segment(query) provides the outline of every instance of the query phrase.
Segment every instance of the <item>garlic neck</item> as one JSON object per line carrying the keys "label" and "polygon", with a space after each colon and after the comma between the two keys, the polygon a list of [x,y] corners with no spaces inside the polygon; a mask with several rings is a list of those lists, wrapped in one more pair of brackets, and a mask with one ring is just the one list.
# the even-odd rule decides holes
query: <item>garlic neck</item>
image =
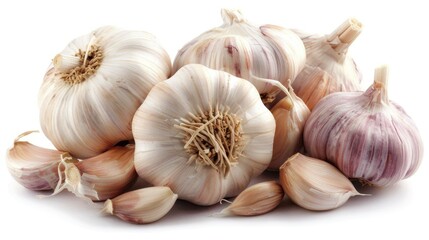
{"label": "garlic neck", "polygon": [[377,93],[376,92],[375,99],[372,100],[375,101],[379,103],[383,103],[387,104],[389,102],[387,89],[388,81],[389,70],[387,65],[383,65],[375,69],[373,86],[372,86]]}
{"label": "garlic neck", "polygon": [[240,11],[238,10],[226,9],[222,9],[221,11],[221,15],[225,25],[231,25],[234,23],[240,23],[245,21]]}
{"label": "garlic neck", "polygon": [[351,18],[349,19],[348,19],[329,35],[327,37],[327,41],[333,50],[339,55],[345,55],[347,52],[348,48],[359,35],[361,33],[362,25],[357,19]]}
{"label": "garlic neck", "polygon": [[240,121],[236,116],[228,113],[228,111],[221,112],[217,107],[216,110],[203,113],[197,116],[190,113],[189,119],[180,119],[181,123],[174,127],[180,129],[185,143],[184,148],[190,156],[188,163],[195,163],[196,167],[202,166],[213,168],[225,177],[227,176],[232,165],[236,164],[243,149],[242,132]]}
{"label": "garlic neck", "polygon": [[94,74],[100,66],[103,59],[103,52],[100,46],[90,43],[85,51],[79,50],[74,56],[70,56],[59,54],[53,59],[53,63],[54,67],[59,73],[63,81],[69,84],[78,84],[84,81]]}

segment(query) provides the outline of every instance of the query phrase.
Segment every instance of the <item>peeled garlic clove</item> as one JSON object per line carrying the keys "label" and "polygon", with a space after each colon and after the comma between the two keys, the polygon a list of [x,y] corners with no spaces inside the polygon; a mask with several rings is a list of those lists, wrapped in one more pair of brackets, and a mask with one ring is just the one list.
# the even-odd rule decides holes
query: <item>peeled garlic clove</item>
{"label": "peeled garlic clove", "polygon": [[242,190],[246,188],[252,178],[260,174],[267,168],[272,156],[273,141],[275,128],[275,121],[268,109],[264,106],[256,89],[250,82],[233,76],[225,72],[210,69],[202,65],[190,64],[183,67],[171,78],[156,85],[151,91],[145,101],[138,110],[133,120],[132,127],[136,145],[135,166],[139,176],[148,182],[156,186],[168,186],[183,199],[199,205],[210,205],[218,203],[222,198],[237,196]]}
{"label": "peeled garlic clove", "polygon": [[170,211],[177,199],[177,195],[172,192],[170,188],[166,187],[149,187],[125,193],[113,199],[108,199],[105,203],[103,211],[108,214],[114,215],[125,221],[140,224],[152,223],[162,218]]}
{"label": "peeled garlic clove", "polygon": [[314,35],[306,35],[298,33],[302,39],[306,48],[307,58],[305,67],[296,78],[292,85],[296,93],[308,106],[310,110],[324,97],[334,92],[345,91],[356,91],[360,90],[361,75],[354,61],[347,53],[348,48],[359,35],[361,31],[362,25],[358,20],[352,18],[347,20],[332,33],[324,36]]}
{"label": "peeled garlic clove", "polygon": [[7,151],[6,162],[9,171],[16,181],[25,187],[32,190],[49,190],[54,189],[58,182],[59,177],[58,174],[58,166],[62,159],[62,155],[66,153],[60,151],[48,149],[36,146],[26,141],[20,139],[36,131],[28,131],[18,136],[15,140],[12,148]]}
{"label": "peeled garlic clove", "polygon": [[54,195],[66,188],[78,197],[90,199],[94,201],[101,201],[118,196],[124,192],[135,180],[137,176],[134,167],[134,145],[128,145],[126,146],[117,146],[95,157],[78,161],[79,162],[64,162],[60,163],[64,166],[64,174],[65,178],[61,180],[56,189]]}
{"label": "peeled garlic clove", "polygon": [[268,168],[274,170],[278,170],[281,165],[291,156],[297,152],[303,150],[303,141],[302,141],[305,122],[310,114],[310,111],[304,102],[296,96],[290,85],[289,86],[289,95],[284,98],[273,107],[271,111],[276,121],[276,126],[273,149],[273,156]]}
{"label": "peeled garlic clove", "polygon": [[256,184],[246,189],[235,198],[231,205],[221,211],[220,214],[222,216],[227,215],[250,216],[261,215],[270,212],[280,204],[284,196],[284,192],[281,186],[277,182],[273,181],[269,181]]}
{"label": "peeled garlic clove", "polygon": [[98,29],[91,33],[75,39],[60,53],[53,59],[53,66],[46,74],[39,92],[40,121],[42,130],[57,149],[68,152],[76,158],[87,158],[95,156],[105,151],[119,142],[132,139],[131,122],[135,112],[141,104],[152,87],[157,83],[168,78],[171,70],[171,63],[168,55],[153,35],[140,31],[128,31],[109,26]]}
{"label": "peeled garlic clove", "polygon": [[257,89],[261,96],[263,102],[267,104],[275,99],[275,97],[279,92],[278,88],[274,87],[269,83],[260,81],[254,78],[272,79],[277,80],[286,86],[286,82],[289,78],[292,82],[304,66],[305,62],[305,49],[303,43],[297,35],[289,30],[278,26],[270,25],[266,25],[259,27],[250,24],[242,15],[240,11],[236,10],[232,10],[222,9],[221,13],[224,21],[223,25],[210,30],[202,34],[191,41],[180,50],[175,59],[173,67],[173,72],[175,72],[187,64],[194,63],[201,64],[213,69],[225,71],[236,76],[250,81]]}
{"label": "peeled garlic clove", "polygon": [[318,211],[335,209],[341,206],[352,196],[361,195],[354,187],[350,180],[346,177],[337,169],[328,163],[324,161],[308,157],[298,153],[288,159],[280,168],[280,182],[287,196],[298,205],[309,210],[314,210]]}
{"label": "peeled garlic clove", "polygon": [[304,142],[306,151],[313,157],[330,161],[335,165],[349,178],[356,178],[368,183],[379,186],[388,186],[412,175],[417,169],[423,157],[423,145],[421,137],[415,123],[406,113],[403,108],[388,99],[387,86],[387,67],[383,66],[376,69],[374,83],[366,92],[335,93],[326,97],[317,105],[307,121],[304,131]]}

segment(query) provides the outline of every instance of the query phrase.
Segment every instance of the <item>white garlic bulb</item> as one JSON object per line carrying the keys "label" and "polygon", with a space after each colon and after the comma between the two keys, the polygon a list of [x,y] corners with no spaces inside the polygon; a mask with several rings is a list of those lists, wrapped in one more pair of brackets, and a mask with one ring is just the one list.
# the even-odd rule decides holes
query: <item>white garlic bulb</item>
{"label": "white garlic bulb", "polygon": [[97,155],[123,140],[132,139],[131,122],[134,113],[141,104],[152,87],[157,83],[168,78],[170,74],[171,66],[170,59],[166,52],[159,44],[154,36],[148,33],[140,31],[128,31],[108,26],[97,29],[91,33],[75,39],[59,54],[53,59],[53,66],[46,74],[39,93],[40,121],[43,132],[51,141],[57,149],[68,152],[72,155],[79,158],[87,158]]}
{"label": "white garlic bulb", "polygon": [[303,41],[306,48],[307,58],[305,67],[302,71],[296,78],[292,85],[296,93],[308,106],[310,110],[325,96],[333,92],[346,91],[360,91],[360,87],[361,75],[354,61],[347,52],[348,48],[359,35],[361,31],[362,25],[358,20],[352,18],[347,20],[329,35],[311,35],[298,33]]}
{"label": "white garlic bulb", "polygon": [[291,156],[296,153],[303,150],[303,132],[305,123],[310,114],[310,111],[304,102],[300,98],[296,96],[289,82],[288,95],[278,102],[271,110],[272,113],[276,121],[276,126],[273,150],[273,156],[268,169],[274,170],[278,170],[281,165]]}
{"label": "white garlic bulb", "polygon": [[173,65],[174,72],[186,64],[195,63],[202,64],[210,68],[225,71],[238,77],[248,80],[255,85],[260,94],[264,103],[269,103],[274,100],[276,95],[279,93],[279,89],[266,82],[257,79],[260,78],[278,80],[284,85],[289,78],[292,82],[304,66],[305,62],[305,49],[303,43],[295,33],[287,29],[278,26],[270,25],[266,25],[259,27],[252,25],[244,19],[239,10],[230,10],[222,9],[221,13],[224,22],[222,26],[210,30],[202,34],[188,43],[178,52]]}
{"label": "white garlic bulb", "polygon": [[423,153],[423,147],[421,138],[415,123],[405,112],[403,108],[388,99],[387,86],[387,67],[383,66],[375,70],[374,84],[365,92],[341,92],[332,94],[324,98],[314,109],[307,121],[304,131],[304,142],[306,151],[313,157],[329,161],[336,165],[347,177],[360,179],[365,182],[379,186],[388,186],[412,175],[417,169],[422,159]]}
{"label": "white garlic bulb", "polygon": [[294,202],[305,209],[319,211],[335,209],[343,205],[351,197],[359,195],[365,195],[358,192],[348,178],[343,175],[340,171],[330,164],[324,161],[306,156],[298,153],[288,159],[280,168],[280,182],[287,196]]}
{"label": "white garlic bulb", "polygon": [[7,166],[9,171],[16,181],[25,187],[32,190],[53,190],[59,181],[58,166],[62,160],[65,152],[43,148],[32,144],[27,141],[23,141],[20,139],[36,131],[28,131],[18,136],[15,140],[12,148],[7,151],[6,160]]}
{"label": "white garlic bulb", "polygon": [[168,186],[182,199],[201,205],[213,205],[225,197],[235,196],[245,189],[252,177],[260,174],[265,170],[271,160],[275,127],[275,121],[268,109],[264,106],[256,89],[251,83],[222,71],[213,70],[199,64],[190,64],[183,67],[171,78],[156,85],[151,91],[135,115],[132,127],[136,145],[135,162],[136,170],[140,177],[152,184],[158,186]]}

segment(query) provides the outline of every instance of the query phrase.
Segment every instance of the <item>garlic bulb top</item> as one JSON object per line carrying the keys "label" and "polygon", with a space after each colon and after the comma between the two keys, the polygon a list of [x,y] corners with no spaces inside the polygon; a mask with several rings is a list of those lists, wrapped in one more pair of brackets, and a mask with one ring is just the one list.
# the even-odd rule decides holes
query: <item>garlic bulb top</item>
{"label": "garlic bulb top", "polygon": [[387,67],[381,67],[375,70],[374,84],[365,92],[341,92],[332,94],[324,98],[314,109],[306,123],[304,131],[304,142],[306,151],[314,157],[331,161],[347,176],[351,178],[357,178],[374,185],[383,186],[391,185],[402,179],[410,176],[417,170],[423,155],[423,147],[420,135],[413,121],[405,112],[403,108],[388,99],[387,88]]}
{"label": "garlic bulb top", "polygon": [[131,122],[134,113],[141,104],[152,87],[157,83],[168,78],[171,70],[171,64],[170,59],[166,52],[159,44],[154,36],[148,33],[140,31],[128,31],[108,26],[97,29],[91,33],[75,39],[59,54],[53,59],[53,66],[46,74],[39,93],[40,119],[42,130],[58,150],[70,152],[74,157],[87,158],[99,154],[120,141],[132,139]]}
{"label": "garlic bulb top", "polygon": [[263,104],[255,87],[247,81],[233,76],[225,72],[213,70],[198,64],[190,64],[183,67],[171,78],[156,85],[136,113],[132,124],[136,147],[135,152],[135,168],[140,177],[152,184],[158,186],[167,186],[182,199],[201,205],[210,205],[219,202],[222,198],[235,196],[246,188],[252,177],[258,175],[267,168],[272,156],[273,142],[275,127],[275,121],[271,113]]}
{"label": "garlic bulb top", "polygon": [[173,68],[175,72],[183,66],[187,64],[194,63],[202,64],[211,68],[228,72],[238,77],[248,80],[255,85],[265,104],[273,101],[279,90],[268,83],[256,79],[254,77],[277,80],[284,84],[289,78],[292,82],[304,66],[305,62],[305,49],[303,43],[296,34],[291,31],[281,27],[272,25],[266,25],[259,27],[251,25],[241,14],[239,10],[229,10],[223,9],[221,12],[224,23],[222,26],[212,29],[202,34],[185,45],[178,53],[175,59]]}
{"label": "garlic bulb top", "polygon": [[292,85],[296,94],[306,102],[310,110],[325,96],[333,92],[346,91],[360,91],[361,75],[354,61],[347,53],[348,48],[359,35],[361,31],[362,25],[358,20],[352,18],[347,20],[329,35],[310,35],[297,32],[304,43],[307,56],[306,65],[302,72],[298,75]]}

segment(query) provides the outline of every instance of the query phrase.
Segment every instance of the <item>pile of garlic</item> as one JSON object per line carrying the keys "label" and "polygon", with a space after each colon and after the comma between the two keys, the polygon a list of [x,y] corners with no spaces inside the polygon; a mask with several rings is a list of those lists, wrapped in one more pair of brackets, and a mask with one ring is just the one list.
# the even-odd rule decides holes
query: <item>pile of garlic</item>
{"label": "pile of garlic", "polygon": [[[7,153],[7,166],[12,176],[24,187],[37,191],[51,191],[50,196],[58,194],[65,189],[86,200],[104,203],[103,212],[114,215],[123,220],[138,224],[155,222],[165,216],[179,199],[203,206],[218,204],[228,198],[237,197],[216,216],[234,215],[251,216],[264,214],[274,210],[286,197],[303,208],[315,211],[329,210],[341,206],[352,196],[366,195],[358,192],[350,179],[356,179],[366,184],[381,186],[389,186],[412,175],[418,168],[423,156],[422,140],[414,123],[401,107],[387,98],[388,67],[383,66],[376,69],[374,83],[366,92],[360,92],[361,76],[347,49],[361,32],[362,24],[355,19],[349,19],[328,35],[305,34],[274,25],[253,26],[238,10],[223,10],[221,12],[224,23],[219,27],[211,29],[190,41],[178,53],[172,66],[170,58],[154,36],[146,32],[132,31],[106,26],[75,39],[53,59],[52,66],[47,72],[39,92],[40,122],[41,130],[57,149],[43,148],[24,140],[34,130],[19,135]],[[267,169],[280,172],[278,178],[248,187],[250,182]],[[153,186],[129,191],[138,177]]]}

